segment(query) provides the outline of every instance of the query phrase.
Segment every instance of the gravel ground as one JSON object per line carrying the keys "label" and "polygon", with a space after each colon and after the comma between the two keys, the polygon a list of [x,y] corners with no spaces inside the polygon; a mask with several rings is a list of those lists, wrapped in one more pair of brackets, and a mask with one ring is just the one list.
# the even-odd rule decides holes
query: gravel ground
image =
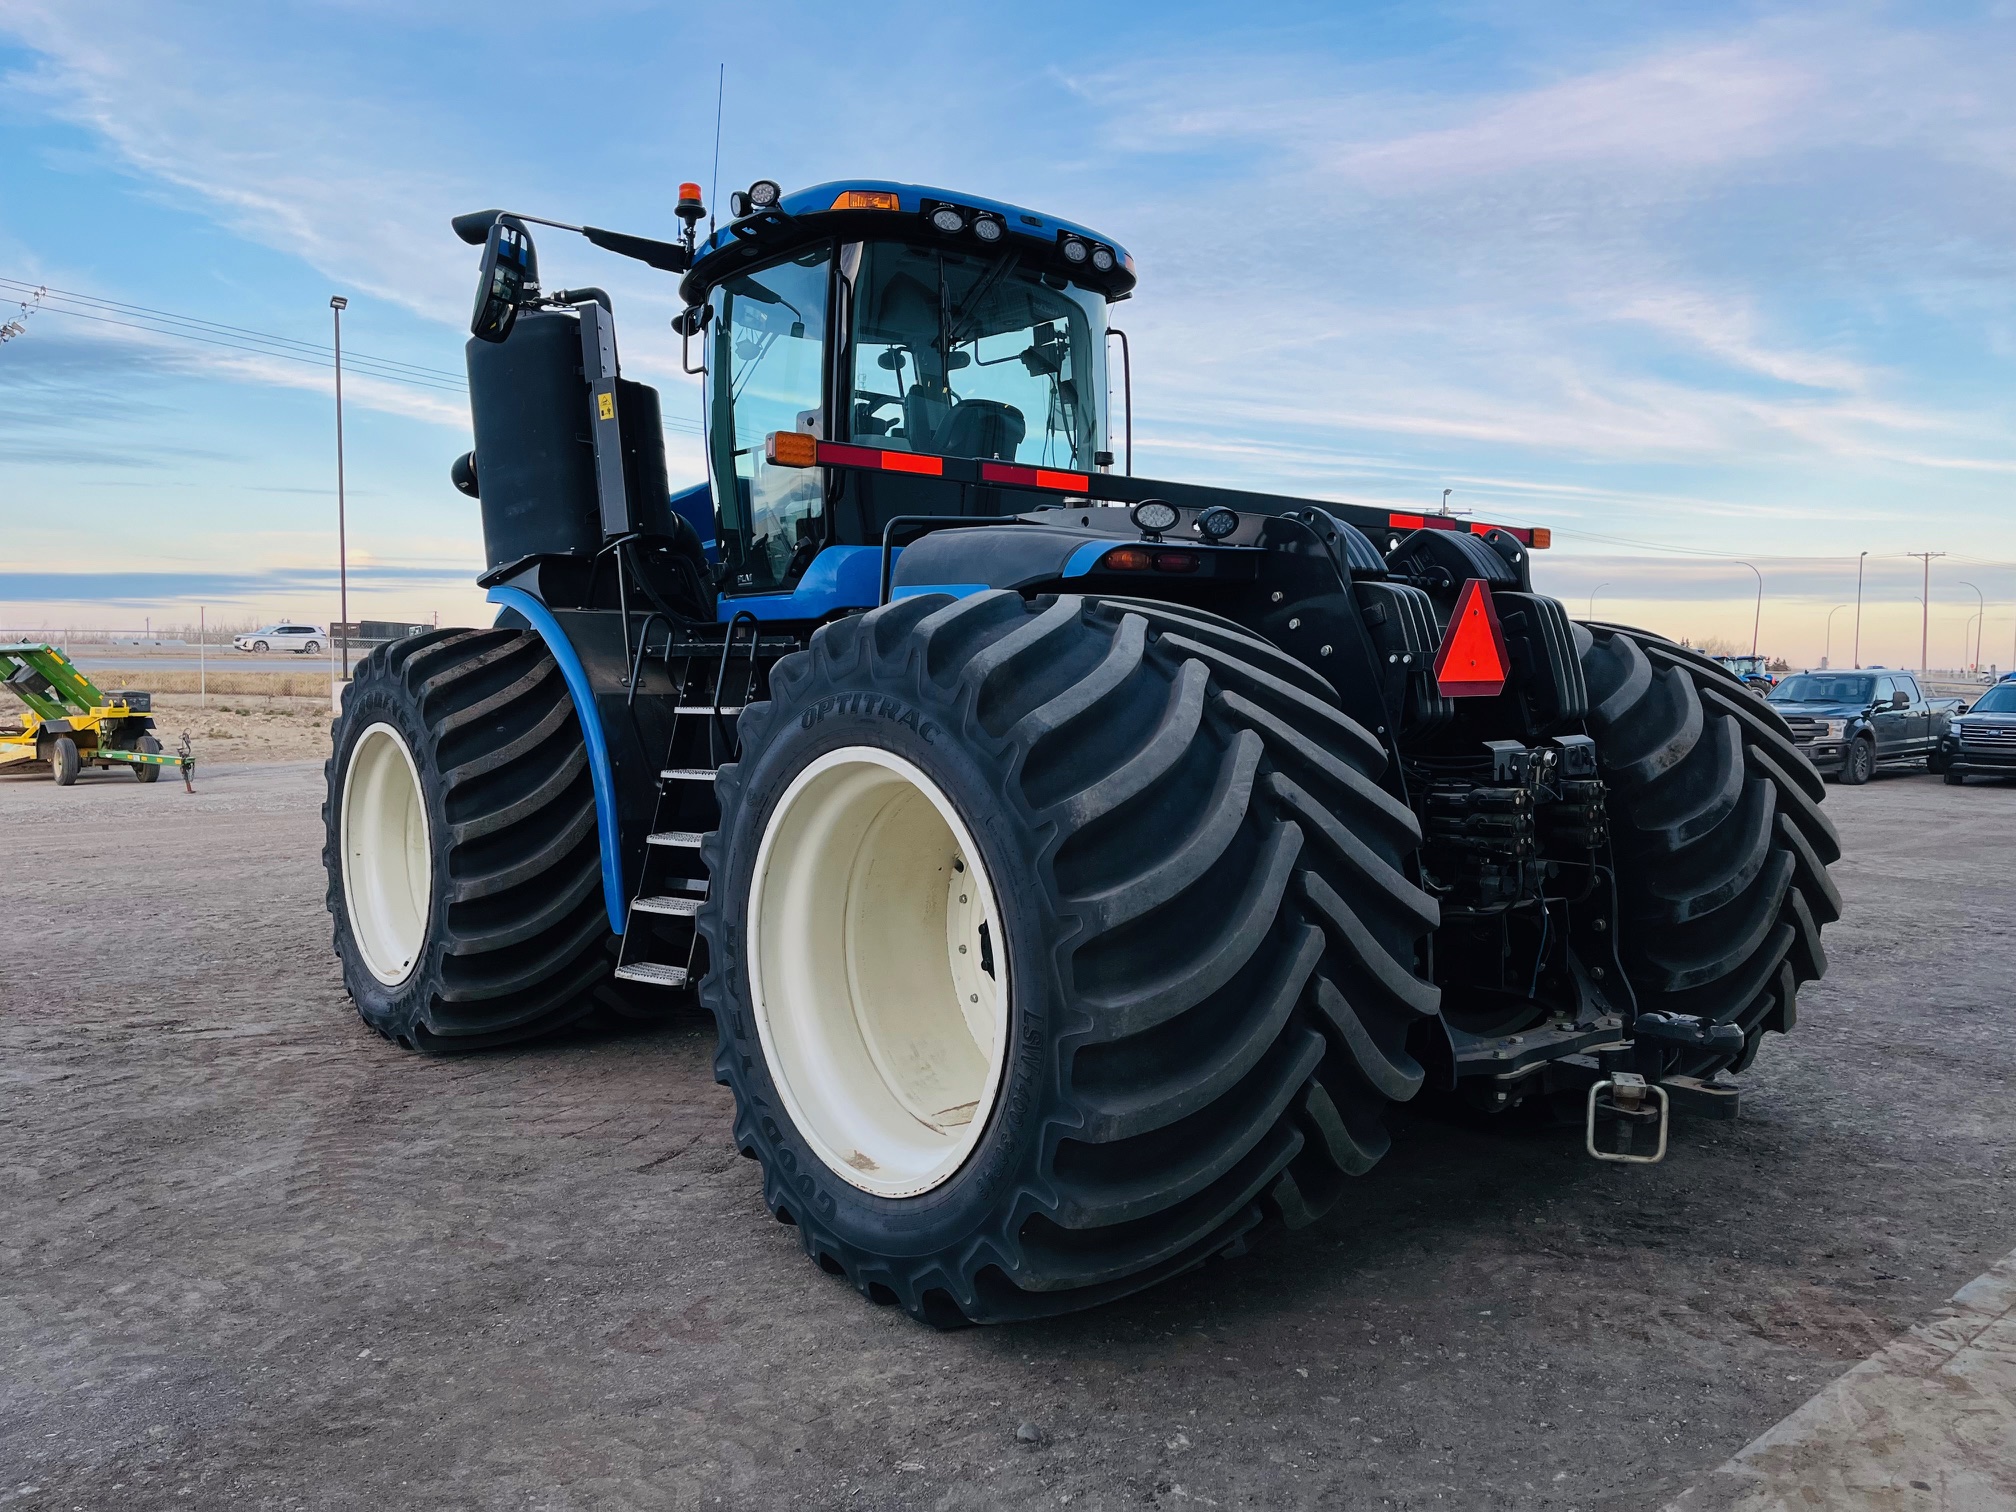
{"label": "gravel ground", "polygon": [[1766,1042],[1737,1123],[1682,1125],[1662,1167],[1601,1167],[1580,1154],[1577,1134],[1481,1132],[1404,1114],[1392,1154],[1326,1222],[1128,1302],[1058,1323],[937,1335],[825,1278],[761,1208],[756,1170],[729,1146],[729,1106],[708,1072],[712,1029],[690,1016],[658,1031],[597,1029],[527,1050],[437,1061],[401,1053],[362,1029],[341,993],[323,912],[317,766],[209,766],[190,796],[179,785],[0,776],[0,906],[0,1504],[40,1507],[417,1507],[438,1508],[1175,1506],[1658,1507],[2016,1245],[2010,970],[2016,790],[1895,777],[1832,795],[1849,916],[1828,933],[1833,972],[1802,998],[1798,1033]]}

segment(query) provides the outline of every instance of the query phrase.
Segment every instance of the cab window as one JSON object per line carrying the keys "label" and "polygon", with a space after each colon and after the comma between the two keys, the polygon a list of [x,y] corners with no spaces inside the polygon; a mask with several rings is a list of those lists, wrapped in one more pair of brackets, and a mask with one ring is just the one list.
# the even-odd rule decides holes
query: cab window
{"label": "cab window", "polygon": [[1876,684],[1874,701],[1879,705],[1884,705],[1889,703],[1895,691],[1895,685],[1890,677],[1885,676],[1878,679]]}
{"label": "cab window", "polygon": [[774,467],[765,460],[765,439],[773,431],[817,430],[822,401],[830,248],[822,247],[768,267],[736,275],[715,288],[710,297],[707,428],[709,461],[721,517],[721,545],[733,590],[778,591],[796,582],[823,539],[824,469]]}
{"label": "cab window", "polygon": [[1105,307],[1102,297],[1022,264],[1011,248],[984,254],[890,242],[869,244],[854,284],[852,386],[848,417],[852,439],[881,448],[1089,471],[1103,446]]}

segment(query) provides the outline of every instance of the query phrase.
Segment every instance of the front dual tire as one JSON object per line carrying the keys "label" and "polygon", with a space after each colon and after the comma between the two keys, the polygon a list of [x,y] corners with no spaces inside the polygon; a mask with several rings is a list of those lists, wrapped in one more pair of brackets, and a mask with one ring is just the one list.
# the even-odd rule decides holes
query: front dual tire
{"label": "front dual tire", "polygon": [[438,631],[378,647],[357,666],[334,730],[324,809],[327,902],[346,989],[367,1026],[410,1048],[432,1051],[481,1048],[547,1033],[589,1013],[607,988],[611,964],[592,791],[582,733],[558,666],[536,633],[507,629]]}
{"label": "front dual tire", "polygon": [[736,1144],[763,1165],[766,1201],[824,1269],[941,1327],[1086,1308],[1239,1249],[1257,1229],[1311,1220],[1384,1152],[1383,1109],[1419,1089],[1423,1072],[1404,1050],[1408,1030],[1438,1004],[1415,966],[1436,909],[1407,878],[1416,822],[1377,782],[1384,755],[1317,675],[1228,623],[1168,605],[994,594],[918,597],[828,626],[772,672],[769,697],[741,717],[741,760],[719,772],[722,824],[705,846],[712,886],[699,920],[712,964],[700,990],[720,1029],[716,1071],[737,1096]]}

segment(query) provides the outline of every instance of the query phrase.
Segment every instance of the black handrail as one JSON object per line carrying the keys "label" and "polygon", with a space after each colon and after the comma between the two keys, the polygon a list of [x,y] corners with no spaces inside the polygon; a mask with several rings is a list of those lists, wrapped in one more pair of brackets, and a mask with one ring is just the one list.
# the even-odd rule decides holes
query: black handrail
{"label": "black handrail", "polygon": [[651,610],[640,629],[636,652],[631,664],[627,690],[626,705],[633,707],[641,672],[641,664],[647,653],[649,628],[654,619],[665,621],[667,628],[668,666],[670,641],[675,629],[670,618],[661,611]]}
{"label": "black handrail", "polygon": [[899,527],[926,526],[930,529],[1026,523],[1020,515],[982,516],[907,515],[894,517],[886,523],[882,538],[878,601],[878,607],[890,602],[893,566],[893,534]]}
{"label": "black handrail", "polygon": [[[725,729],[721,725],[723,696],[727,672],[737,628],[746,619],[752,627],[750,665],[752,684],[760,645],[760,622],[752,611],[744,609],[736,612],[729,622],[725,636],[712,707],[709,727],[710,759],[717,768],[721,763],[716,737],[719,731],[721,744],[728,745]],[[731,756],[736,747],[729,745]]]}

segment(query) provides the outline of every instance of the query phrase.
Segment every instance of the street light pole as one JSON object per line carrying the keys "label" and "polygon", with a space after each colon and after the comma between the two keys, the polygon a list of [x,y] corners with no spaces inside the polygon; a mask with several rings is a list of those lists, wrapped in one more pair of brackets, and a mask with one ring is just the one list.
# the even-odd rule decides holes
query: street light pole
{"label": "street light pole", "polygon": [[[1978,616],[1979,624],[1985,625],[1985,597],[1977,586],[1969,582],[1962,582],[1958,585],[1976,591],[1979,608]],[[1978,670],[1980,659],[1980,630],[1977,626],[1973,659],[1973,669]],[[1966,653],[1963,637],[1963,658]]]}
{"label": "street light pole", "polygon": [[1868,553],[1865,549],[1858,557],[1858,574],[1855,622],[1853,662],[1856,669],[1860,670],[1859,647],[1860,624],[1862,613],[1863,585],[1863,575]]}
{"label": "street light pole", "polygon": [[1588,602],[1588,618],[1593,621],[1594,617],[1594,602],[1596,597],[1602,589],[1608,586],[1608,581],[1598,584],[1596,588],[1591,591]]}
{"label": "street light pole", "polygon": [[1746,561],[1739,563],[1750,569],[1757,578],[1757,595],[1755,612],[1753,618],[1753,638],[1751,656],[1753,661],[1757,655],[1761,622],[1761,610],[1763,595],[1763,578],[1760,570]]}
{"label": "street light pole", "polygon": [[1831,664],[1831,625],[1833,616],[1841,610],[1850,606],[1844,603],[1834,606],[1829,612],[1826,623],[1826,637],[1823,652],[1823,667]]}
{"label": "street light pole", "polygon": [[1923,590],[1921,594],[1921,664],[1919,670],[1922,676],[1929,671],[1929,564],[1932,559],[1945,556],[1945,552],[1917,552],[1905,554],[1921,559],[1924,565]]}
{"label": "street light pole", "polygon": [[345,500],[344,457],[341,370],[341,313],[347,306],[347,298],[339,295],[330,298],[334,328],[336,425],[339,535],[339,616],[342,622],[342,677],[347,682],[349,671],[348,655],[349,625],[347,607],[347,530]]}

